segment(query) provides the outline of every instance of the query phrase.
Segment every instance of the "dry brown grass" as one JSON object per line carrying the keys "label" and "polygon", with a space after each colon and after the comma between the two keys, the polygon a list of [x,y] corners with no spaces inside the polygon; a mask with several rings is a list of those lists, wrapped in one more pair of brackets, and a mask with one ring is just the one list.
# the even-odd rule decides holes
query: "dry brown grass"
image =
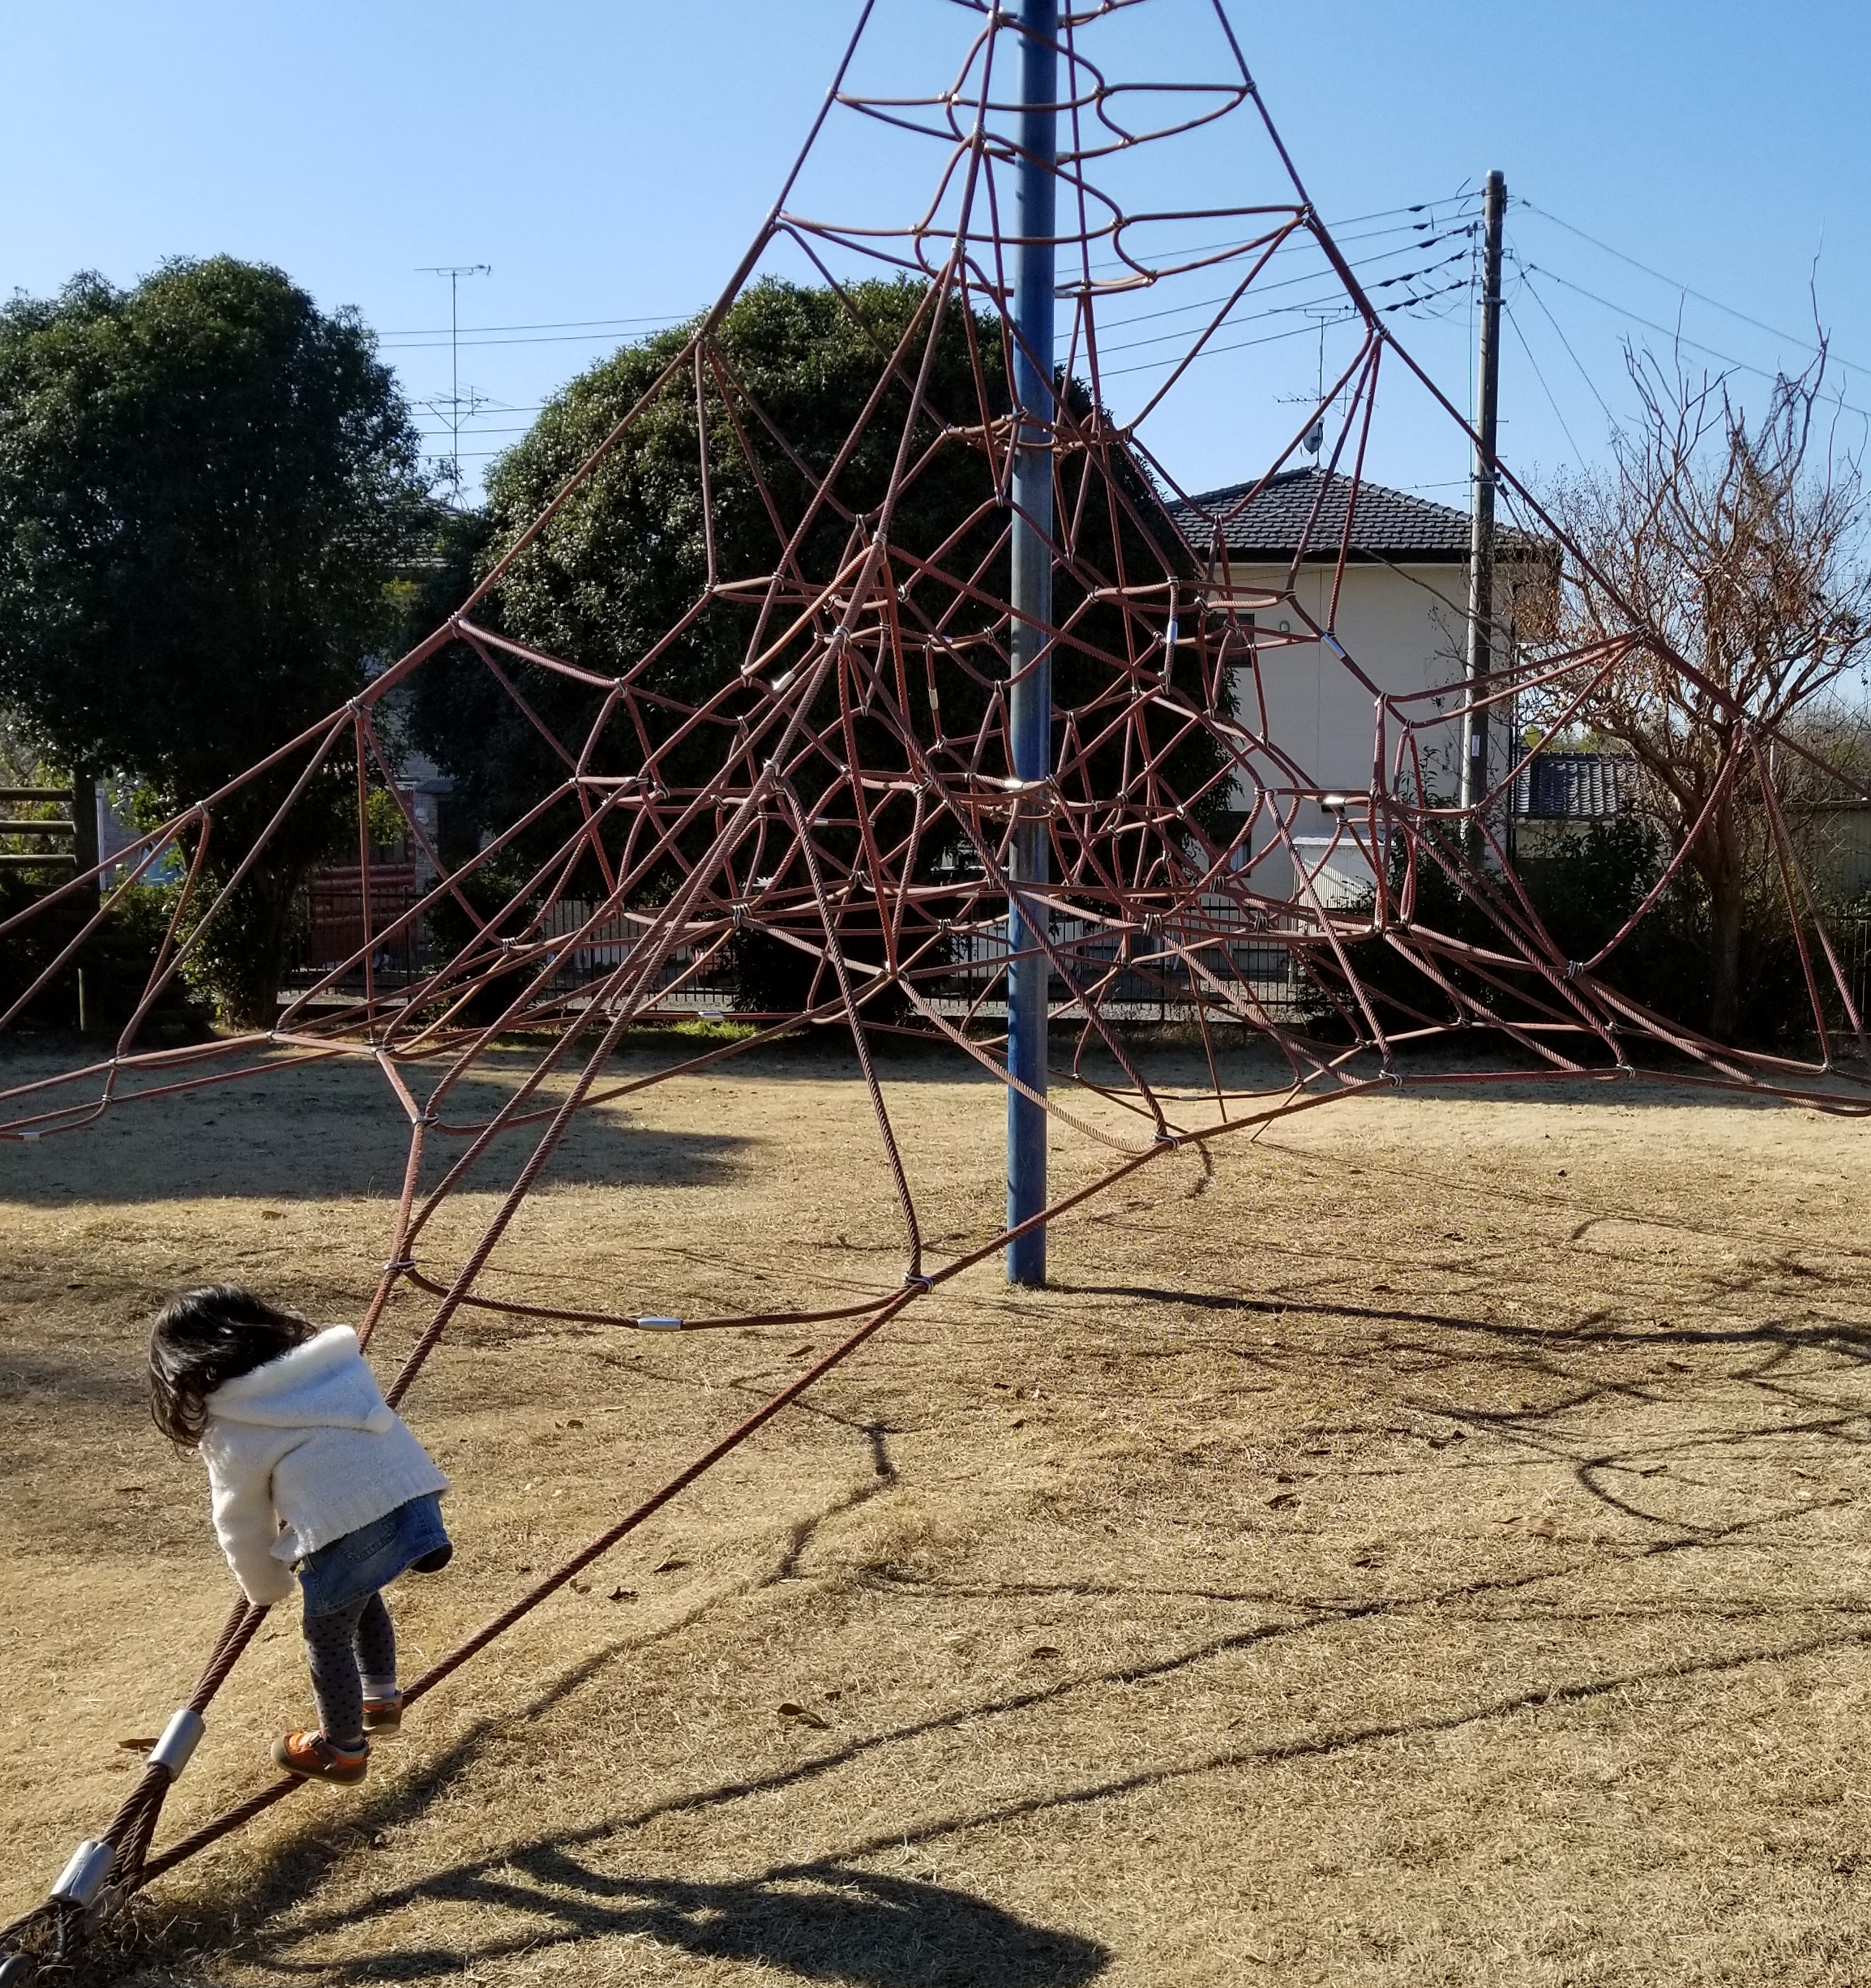
{"label": "dry brown grass", "polygon": [[[1871,1688],[1871,1562],[1857,1501],[1870,1397],[1865,1130],[1808,1114],[1585,1090],[1521,1099],[1411,1093],[1345,1104],[1217,1149],[1214,1180],[1180,1155],[1059,1226],[1052,1291],[1017,1297],[985,1266],[915,1309],[854,1364],[423,1706],[358,1795],[310,1790],[155,1890],[106,1977],[242,1988],[285,1980],[867,1984],[1859,1982],[1871,1978],[1863,1726]],[[2,1154],[6,1562],[0,1580],[6,1849],[0,1913],[22,1909],[127,1784],[120,1738],[157,1730],[229,1599],[194,1465],[168,1456],[139,1416],[137,1319],[161,1294],[205,1275],[240,1275],[328,1317],[354,1315],[383,1254],[401,1129],[369,1073],[320,1073],[126,1112],[91,1134]],[[802,1056],[683,1081],[602,1113],[517,1225],[503,1272],[576,1297],[671,1311],[887,1287],[900,1267],[860,1090],[831,1065]],[[516,1330],[478,1320],[437,1357],[410,1411],[455,1477],[456,1567],[396,1599],[407,1649],[434,1655],[773,1386],[823,1332],[668,1339]],[[917,1062],[888,1079],[934,1237],[981,1235],[996,1221],[1000,1094]],[[165,1834],[265,1778],[264,1737],[307,1706],[289,1609],[225,1694]],[[1067,1179],[1097,1163],[1069,1135],[1055,1147]],[[448,1217],[457,1243],[490,1202],[473,1195]],[[420,1322],[413,1304],[392,1316],[390,1354]]]}

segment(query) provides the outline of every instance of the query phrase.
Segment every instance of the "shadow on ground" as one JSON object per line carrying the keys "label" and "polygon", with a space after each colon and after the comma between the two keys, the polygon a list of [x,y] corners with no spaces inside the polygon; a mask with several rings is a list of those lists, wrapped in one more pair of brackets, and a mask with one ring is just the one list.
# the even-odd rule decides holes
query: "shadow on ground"
{"label": "shadow on ground", "polygon": [[[579,1660],[524,1707],[482,1719],[442,1754],[368,1790],[337,1827],[315,1805],[230,1883],[225,1871],[191,1900],[161,1887],[82,1972],[82,1982],[195,1981],[208,1956],[226,1952],[272,1977],[331,1982],[458,1978],[465,1968],[558,1947],[576,1969],[580,1942],[636,1942],[705,1959],[760,1962],[781,1978],[889,1988],[986,1983],[1043,1988],[1093,1981],[1114,1956],[1085,1934],[1034,1924],[978,1896],[867,1866],[975,1832],[1097,1805],[1191,1776],[1244,1771],[1505,1723],[1550,1705],[1582,1704],[1645,1687],[1860,1650],[1871,1634],[1848,1600],[1835,1619],[1791,1636],[1763,1632],[1738,1647],[1676,1650],[1634,1664],[1594,1662],[1385,1717],[1295,1725],[1270,1713],[1262,1730],[1128,1767],[905,1821],[876,1836],[822,1847],[796,1864],[722,1879],[619,1870],[631,1833],[669,1814],[715,1810],[805,1787],[831,1803],[837,1772],[864,1755],[887,1757],[929,1733],[1049,1707],[1117,1686],[1187,1673],[1253,1648],[1325,1637],[1375,1618],[1411,1622],[1458,1604],[1485,1609],[1579,1570],[1586,1543],[1570,1537],[1535,1562],[1463,1581],[1395,1590],[1239,1594],[1253,1616],[1218,1634],[1171,1639],[1124,1661],[984,1695],[901,1725],[828,1738],[823,1751],[773,1769],[674,1791],[637,1810],[508,1841],[438,1872],[371,1873],[367,1853],[426,1808],[471,1765],[493,1733],[544,1714],[646,1641],[675,1635],[744,1587],[724,1592],[646,1638],[624,1638]],[[1837,1494],[1790,1491],[1694,1520],[1637,1510],[1595,1480],[1616,1461],[1589,1446],[1570,1456],[1585,1488],[1651,1528],[1614,1550],[1623,1563],[1719,1550],[1845,1502]],[[882,1426],[857,1423],[871,1468],[790,1535],[756,1589],[795,1571],[803,1548],[828,1519],[866,1502],[896,1480]],[[1802,1425],[1856,1449],[1856,1403],[1813,1403]],[[1557,1455],[1569,1449],[1553,1413],[1578,1399],[1569,1391],[1564,1404],[1486,1419],[1543,1433]],[[1751,1372],[1770,1373],[1788,1351],[1781,1334],[1763,1330]],[[932,1585],[880,1568],[866,1584],[876,1593]],[[368,1952],[333,1955],[332,1943],[356,1939]],[[1788,1427],[1760,1425],[1754,1436],[1783,1437]]]}
{"label": "shadow on ground", "polygon": [[[443,1873],[422,1887],[425,1898],[493,1907],[511,1931],[469,1947],[387,1945],[375,1948],[359,1972],[375,1980],[423,1979],[457,1973],[465,1966],[597,1938],[646,1940],[704,1958],[756,1964],[796,1980],[853,1984],[854,1988],[1073,1988],[1102,1973],[1111,1956],[1102,1945],[1072,1933],[1038,1926],[968,1892],[932,1883],[823,1864],[775,1879],[709,1883],[602,1872],[550,1842],[514,1854],[499,1870]],[[295,1959],[289,1946],[268,1956],[273,1972],[336,1979],[329,1961]],[[369,1908],[347,1917],[352,1927],[369,1921]]]}
{"label": "shadow on ground", "polygon": [[[134,1095],[84,1128],[32,1142],[0,1142],[0,1203],[62,1206],[75,1202],[137,1205],[215,1198],[285,1203],[396,1194],[402,1183],[411,1137],[406,1115],[389,1092],[346,1071],[322,1086],[315,1073],[298,1073],[143,1102]],[[593,1111],[576,1122],[542,1176],[542,1187],[591,1184],[663,1187],[702,1185],[728,1179],[751,1142],[736,1133],[648,1131],[620,1112]],[[461,1184],[467,1191],[506,1190],[546,1128],[537,1120],[495,1136]],[[456,1116],[471,1128],[491,1117],[512,1093],[490,1085],[465,1086],[455,1094]],[[434,1136],[426,1152],[421,1187],[426,1193],[465,1151],[465,1138]]]}

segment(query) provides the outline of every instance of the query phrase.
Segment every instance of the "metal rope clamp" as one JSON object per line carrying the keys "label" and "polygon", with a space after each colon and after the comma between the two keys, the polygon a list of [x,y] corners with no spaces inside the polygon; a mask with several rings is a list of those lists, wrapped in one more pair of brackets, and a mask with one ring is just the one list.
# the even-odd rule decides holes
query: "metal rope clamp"
{"label": "metal rope clamp", "polygon": [[[108,1839],[93,1839],[81,1841],[50,1890],[49,1898],[83,1916],[88,1928],[102,1917],[106,1909],[105,1887],[118,1849]],[[202,1715],[186,1706],[173,1713],[148,1757],[146,1765],[160,1769],[172,1783],[182,1774],[206,1729]],[[16,1988],[32,1977],[28,1968],[14,1969],[10,1959],[0,1971],[0,1983],[6,1988]]]}
{"label": "metal rope clamp", "polygon": [[203,1716],[186,1706],[174,1712],[147,1759],[147,1766],[161,1767],[172,1782],[178,1778],[187,1764],[206,1729]]}
{"label": "metal rope clamp", "polygon": [[54,1900],[72,1907],[81,1912],[88,1911],[96,1901],[104,1887],[115,1853],[115,1845],[105,1839],[87,1839],[78,1846],[48,1895]]}

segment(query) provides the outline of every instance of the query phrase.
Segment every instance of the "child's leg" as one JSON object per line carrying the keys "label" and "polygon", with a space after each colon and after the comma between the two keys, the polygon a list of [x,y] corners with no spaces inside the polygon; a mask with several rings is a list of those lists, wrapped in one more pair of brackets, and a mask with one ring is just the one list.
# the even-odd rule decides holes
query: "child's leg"
{"label": "child's leg", "polygon": [[380,1592],[371,1595],[363,1605],[354,1633],[353,1647],[364,1699],[377,1703],[394,1699],[397,1695],[396,1643],[392,1619]]}
{"label": "child's leg", "polygon": [[303,1627],[313,1689],[324,1737],[347,1750],[362,1747],[364,1742],[363,1696],[353,1645],[361,1617],[373,1596],[347,1608],[305,1618]]}

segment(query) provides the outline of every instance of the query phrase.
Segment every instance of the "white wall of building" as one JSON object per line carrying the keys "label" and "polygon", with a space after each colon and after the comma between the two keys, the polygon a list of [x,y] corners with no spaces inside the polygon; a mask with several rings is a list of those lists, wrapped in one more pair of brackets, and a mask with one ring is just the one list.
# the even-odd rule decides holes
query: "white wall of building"
{"label": "white wall of building", "polygon": [[[1271,756],[1256,756],[1256,773],[1238,779],[1232,804],[1244,812],[1253,806],[1256,779],[1273,791],[1326,902],[1342,901],[1369,883],[1368,870],[1343,838],[1326,854],[1339,819],[1347,819],[1368,838],[1360,808],[1335,816],[1313,798],[1278,792],[1296,786],[1362,796],[1372,788],[1379,697],[1325,642],[1304,639],[1306,622],[1285,603],[1256,610],[1256,662],[1240,669],[1235,680],[1238,721],[1252,732],[1264,735],[1296,770],[1282,770]],[[1416,699],[1402,710],[1416,726],[1416,748],[1424,782],[1446,797],[1457,786],[1466,574],[1462,565],[1444,563],[1407,566],[1349,565],[1345,571],[1335,624],[1338,641],[1379,693]],[[1328,619],[1334,572],[1324,567],[1303,569],[1292,593],[1308,615],[1321,626]],[[1232,566],[1227,577],[1238,593],[1269,593],[1285,588],[1285,568]],[[1290,864],[1257,867],[1256,885],[1282,895],[1292,889]],[[1385,722],[1386,781],[1402,728],[1393,713]],[[1253,833],[1256,853],[1278,840],[1264,825]]]}

